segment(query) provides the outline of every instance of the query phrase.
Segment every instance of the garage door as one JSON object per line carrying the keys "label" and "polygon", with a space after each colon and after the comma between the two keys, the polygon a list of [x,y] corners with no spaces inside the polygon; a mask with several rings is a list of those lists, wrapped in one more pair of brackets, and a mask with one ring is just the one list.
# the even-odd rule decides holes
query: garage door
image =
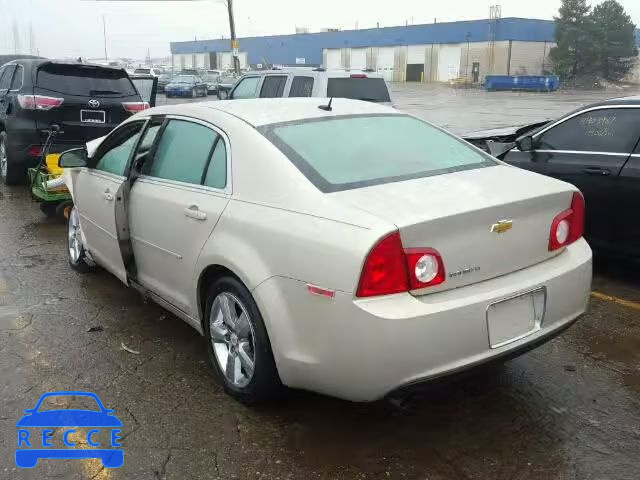
{"label": "garage door", "polygon": [[342,68],[341,65],[342,56],[341,49],[326,49],[326,62],[325,69],[338,69]]}
{"label": "garage door", "polygon": [[383,76],[386,81],[392,81],[393,77],[395,54],[395,47],[379,47],[377,54],[377,72]]}
{"label": "garage door", "polygon": [[366,70],[367,48],[351,48],[351,69],[356,70]]}

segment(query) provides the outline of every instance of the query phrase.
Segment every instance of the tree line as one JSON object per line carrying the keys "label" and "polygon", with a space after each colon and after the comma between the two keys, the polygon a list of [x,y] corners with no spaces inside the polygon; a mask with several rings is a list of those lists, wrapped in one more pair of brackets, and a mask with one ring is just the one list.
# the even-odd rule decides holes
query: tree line
{"label": "tree line", "polygon": [[593,8],[587,5],[586,0],[562,0],[558,16],[554,18],[556,24],[555,35],[556,46],[550,50],[550,57],[555,73],[559,75],[564,82],[578,82],[584,78],[598,78],[616,82],[623,79],[637,60],[638,51],[635,40],[635,25],[620,3],[615,0],[606,0]]}

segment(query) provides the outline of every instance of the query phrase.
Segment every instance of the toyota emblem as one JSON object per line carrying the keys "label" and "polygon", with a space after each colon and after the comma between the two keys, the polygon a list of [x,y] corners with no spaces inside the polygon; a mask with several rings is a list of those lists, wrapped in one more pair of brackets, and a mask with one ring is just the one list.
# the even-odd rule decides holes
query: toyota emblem
{"label": "toyota emblem", "polygon": [[100,102],[99,101],[95,99],[92,99],[88,101],[88,106],[92,108],[97,108],[100,106]]}

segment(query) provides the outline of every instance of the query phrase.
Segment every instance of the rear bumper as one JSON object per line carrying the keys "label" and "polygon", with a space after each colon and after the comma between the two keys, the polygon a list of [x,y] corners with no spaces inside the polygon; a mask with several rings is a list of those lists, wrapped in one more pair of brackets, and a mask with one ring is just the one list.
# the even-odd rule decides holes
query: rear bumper
{"label": "rear bumper", "polygon": [[189,97],[193,94],[191,90],[185,91],[187,90],[165,90],[166,95],[168,96],[185,97]]}
{"label": "rear bumper", "polygon": [[[574,322],[586,309],[591,287],[591,249],[582,238],[556,257],[523,270],[465,287],[418,297],[406,293],[369,299],[355,299],[352,294],[337,292],[333,299],[308,294],[305,282],[277,277],[272,278],[256,288],[254,294],[266,323],[281,379],[288,386],[307,389],[354,401],[370,401],[378,399],[400,388],[453,373],[502,357],[518,354],[547,341]],[[491,348],[488,341],[487,309],[492,303],[541,287],[546,289],[546,311],[540,328],[524,337],[497,348]]]}

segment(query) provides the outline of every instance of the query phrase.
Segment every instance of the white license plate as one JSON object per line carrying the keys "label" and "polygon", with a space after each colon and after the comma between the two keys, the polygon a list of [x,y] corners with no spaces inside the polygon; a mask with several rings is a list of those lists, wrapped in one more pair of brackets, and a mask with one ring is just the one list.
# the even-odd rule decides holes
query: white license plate
{"label": "white license plate", "polygon": [[90,123],[105,123],[106,119],[106,115],[105,111],[99,110],[81,110],[80,112],[81,122]]}
{"label": "white license plate", "polygon": [[541,328],[546,306],[546,291],[545,287],[532,291],[491,304],[487,309],[487,324],[490,348],[497,348],[525,337],[537,331]]}

